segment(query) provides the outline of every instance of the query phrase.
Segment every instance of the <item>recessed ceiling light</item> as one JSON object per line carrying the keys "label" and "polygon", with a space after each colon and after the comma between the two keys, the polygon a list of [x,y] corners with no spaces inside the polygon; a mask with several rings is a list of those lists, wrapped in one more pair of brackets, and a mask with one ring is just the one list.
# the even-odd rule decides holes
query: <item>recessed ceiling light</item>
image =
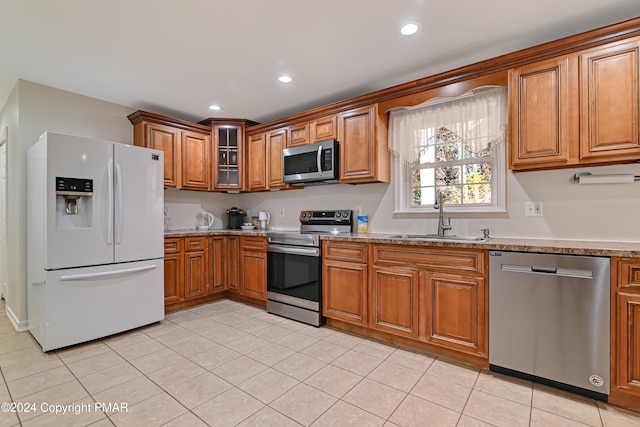
{"label": "recessed ceiling light", "polygon": [[287,75],[280,75],[282,76],[278,77],[278,80],[283,83],[290,83],[293,81],[292,77],[291,77]]}
{"label": "recessed ceiling light", "polygon": [[407,23],[402,26],[400,30],[401,34],[406,35],[410,35],[414,34],[418,31],[419,27],[418,24],[414,23]]}
{"label": "recessed ceiling light", "polygon": [[220,106],[216,105],[211,105],[210,104],[209,109],[216,111],[218,111],[222,109]]}

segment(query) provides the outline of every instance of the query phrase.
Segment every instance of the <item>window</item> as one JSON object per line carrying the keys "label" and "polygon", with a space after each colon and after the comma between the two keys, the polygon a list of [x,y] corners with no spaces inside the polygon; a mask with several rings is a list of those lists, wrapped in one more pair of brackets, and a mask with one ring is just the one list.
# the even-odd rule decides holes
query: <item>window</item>
{"label": "window", "polygon": [[448,212],[505,212],[505,148],[507,91],[505,87],[481,88],[459,97],[437,100],[417,107],[397,109],[390,113],[389,147],[393,156],[396,212],[432,212],[437,192],[442,192]]}

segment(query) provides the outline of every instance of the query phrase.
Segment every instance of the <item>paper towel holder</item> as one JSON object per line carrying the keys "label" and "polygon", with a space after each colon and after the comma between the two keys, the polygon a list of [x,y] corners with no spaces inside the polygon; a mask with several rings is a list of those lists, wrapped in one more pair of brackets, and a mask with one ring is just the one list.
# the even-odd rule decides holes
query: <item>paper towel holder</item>
{"label": "paper towel holder", "polygon": [[[587,183],[594,184],[618,184],[627,183],[635,181],[640,181],[640,176],[636,175],[628,174],[610,174],[594,175],[590,172],[580,172],[574,174],[571,179],[572,183],[581,184],[581,178],[584,177],[595,178]],[[598,180],[599,177],[602,180]]]}

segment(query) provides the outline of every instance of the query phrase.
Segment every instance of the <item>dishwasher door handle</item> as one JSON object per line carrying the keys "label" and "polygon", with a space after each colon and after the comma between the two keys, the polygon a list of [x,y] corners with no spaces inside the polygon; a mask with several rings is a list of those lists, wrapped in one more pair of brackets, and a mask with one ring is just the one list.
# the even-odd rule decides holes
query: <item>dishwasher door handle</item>
{"label": "dishwasher door handle", "polygon": [[531,274],[539,274],[549,276],[565,277],[589,279],[593,279],[593,271],[581,269],[561,268],[552,268],[536,267],[528,265],[521,265],[501,264],[501,271],[509,272]]}

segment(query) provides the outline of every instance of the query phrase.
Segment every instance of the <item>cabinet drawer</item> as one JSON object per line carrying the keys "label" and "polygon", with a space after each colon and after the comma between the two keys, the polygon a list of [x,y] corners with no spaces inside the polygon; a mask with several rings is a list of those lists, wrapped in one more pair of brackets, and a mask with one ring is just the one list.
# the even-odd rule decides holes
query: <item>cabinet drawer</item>
{"label": "cabinet drawer", "polygon": [[167,254],[173,254],[180,253],[182,250],[182,239],[178,238],[171,238],[169,239],[165,239],[164,244],[164,253]]}
{"label": "cabinet drawer", "polygon": [[453,250],[447,249],[426,248],[417,246],[396,246],[376,245],[373,249],[373,262],[383,264],[405,264],[435,268],[439,270],[460,272],[460,271],[483,274],[485,272],[484,251],[478,251],[458,249]]}
{"label": "cabinet drawer", "polygon": [[342,261],[367,263],[367,245],[363,243],[342,242],[326,241],[324,245],[323,255],[324,259]]}
{"label": "cabinet drawer", "polygon": [[621,288],[630,288],[640,292],[640,259],[623,259],[618,260],[617,272],[618,271],[616,282],[617,280],[617,286]]}
{"label": "cabinet drawer", "polygon": [[206,238],[204,237],[192,237],[188,238],[185,238],[185,250],[186,252],[197,251],[201,251],[205,249],[206,245]]}
{"label": "cabinet drawer", "polygon": [[241,239],[241,243],[242,249],[249,250],[253,250],[266,251],[266,238],[258,236],[243,236]]}

